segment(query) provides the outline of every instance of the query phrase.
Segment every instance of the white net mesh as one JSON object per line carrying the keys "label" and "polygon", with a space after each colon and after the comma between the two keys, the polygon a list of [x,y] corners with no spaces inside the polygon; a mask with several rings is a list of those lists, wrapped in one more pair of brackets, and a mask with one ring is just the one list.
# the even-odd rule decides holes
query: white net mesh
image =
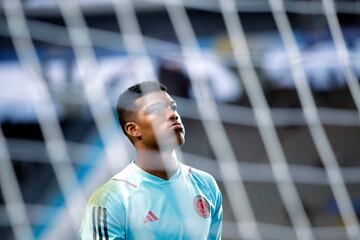
{"label": "white net mesh", "polygon": [[3,0],[0,26],[2,58],[0,72],[4,77],[1,84],[0,178],[1,182],[0,235],[5,239],[78,239],[77,232],[87,199],[96,188],[134,159],[133,149],[119,130],[114,113],[114,104],[119,93],[134,83],[149,80],[165,81],[178,103],[187,131],[187,141],[181,153],[183,160],[188,164],[211,173],[219,183],[224,197],[223,239],[327,239],[360,239],[358,216],[360,212],[360,169],[357,160],[358,153],[360,97],[359,78],[360,31],[358,27],[360,4],[355,1],[283,1],[279,0],[249,1],[224,0],[212,1],[163,0],[139,1],[124,0],[104,1],[37,1]]}

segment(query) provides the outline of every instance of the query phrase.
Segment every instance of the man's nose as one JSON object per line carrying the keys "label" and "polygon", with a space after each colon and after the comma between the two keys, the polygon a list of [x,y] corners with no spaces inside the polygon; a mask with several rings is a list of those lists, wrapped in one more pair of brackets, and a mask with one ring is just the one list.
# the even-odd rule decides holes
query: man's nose
{"label": "man's nose", "polygon": [[177,111],[172,110],[170,107],[168,108],[167,109],[167,118],[171,120],[178,120],[179,117]]}

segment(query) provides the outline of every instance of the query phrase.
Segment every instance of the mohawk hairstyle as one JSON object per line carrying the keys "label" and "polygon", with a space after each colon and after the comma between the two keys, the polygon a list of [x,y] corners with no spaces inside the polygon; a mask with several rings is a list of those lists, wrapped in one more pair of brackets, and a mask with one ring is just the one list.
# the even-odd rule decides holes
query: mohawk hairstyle
{"label": "mohawk hairstyle", "polygon": [[167,87],[162,84],[156,81],[147,81],[134,85],[130,87],[124,92],[119,96],[117,104],[117,113],[119,122],[122,129],[126,136],[125,126],[127,122],[132,120],[137,109],[136,108],[135,101],[139,98],[149,93],[154,92],[160,91],[167,92]]}

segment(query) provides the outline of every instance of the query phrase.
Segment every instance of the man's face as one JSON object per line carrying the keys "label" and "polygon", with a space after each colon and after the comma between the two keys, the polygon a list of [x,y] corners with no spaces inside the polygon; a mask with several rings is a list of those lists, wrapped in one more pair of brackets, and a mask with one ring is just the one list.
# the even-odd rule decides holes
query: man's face
{"label": "man's face", "polygon": [[138,109],[135,121],[139,128],[141,134],[140,138],[142,142],[142,146],[149,149],[157,149],[162,148],[169,149],[173,149],[185,143],[185,130],[180,117],[177,111],[177,107],[175,102],[166,92],[160,91],[149,93],[142,97],[137,99],[135,103]]}

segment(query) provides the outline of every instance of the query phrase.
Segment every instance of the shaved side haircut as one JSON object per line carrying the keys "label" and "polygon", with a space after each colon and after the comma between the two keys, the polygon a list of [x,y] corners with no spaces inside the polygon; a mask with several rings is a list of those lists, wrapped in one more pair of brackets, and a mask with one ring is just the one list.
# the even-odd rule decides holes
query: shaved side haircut
{"label": "shaved side haircut", "polygon": [[149,93],[154,92],[160,91],[167,92],[167,87],[162,84],[156,81],[146,81],[135,85],[129,88],[119,96],[117,104],[117,110],[118,120],[123,131],[125,135],[129,137],[125,130],[125,126],[127,122],[134,120],[136,113],[137,109],[135,103],[137,99]]}

